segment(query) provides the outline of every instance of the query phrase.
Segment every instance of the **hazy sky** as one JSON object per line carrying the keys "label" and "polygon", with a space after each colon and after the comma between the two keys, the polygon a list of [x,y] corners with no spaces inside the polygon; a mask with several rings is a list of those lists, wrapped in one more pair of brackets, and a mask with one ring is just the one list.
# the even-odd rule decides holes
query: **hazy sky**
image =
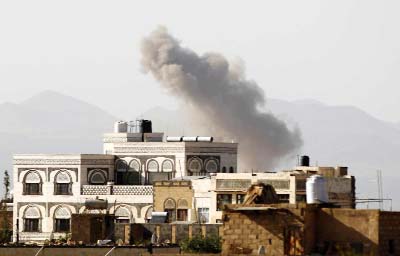
{"label": "hazy sky", "polygon": [[400,121],[400,102],[399,98],[400,66],[400,1],[226,1],[147,1],[54,1],[7,1],[0,1],[0,101],[20,101],[45,89],[52,89],[88,101],[124,118],[157,105],[175,107],[175,100],[164,92],[150,75],[144,75],[139,68],[140,52],[139,47],[141,39],[158,25],[164,25],[187,46],[201,53],[212,51],[220,52],[230,58],[240,58],[246,63],[247,77],[257,81],[269,97],[291,100],[311,98],[330,104],[355,105],[382,119],[390,121]]}

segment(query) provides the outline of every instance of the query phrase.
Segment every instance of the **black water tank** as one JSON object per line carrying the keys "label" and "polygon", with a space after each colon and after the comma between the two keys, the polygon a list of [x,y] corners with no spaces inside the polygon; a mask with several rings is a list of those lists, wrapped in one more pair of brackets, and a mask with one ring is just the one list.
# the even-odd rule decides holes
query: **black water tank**
{"label": "black water tank", "polygon": [[310,160],[309,156],[303,155],[305,156],[301,156],[300,165],[301,166],[310,166]]}
{"label": "black water tank", "polygon": [[142,124],[141,122],[142,128],[142,132],[145,133],[152,133],[152,124],[151,120],[142,120]]}

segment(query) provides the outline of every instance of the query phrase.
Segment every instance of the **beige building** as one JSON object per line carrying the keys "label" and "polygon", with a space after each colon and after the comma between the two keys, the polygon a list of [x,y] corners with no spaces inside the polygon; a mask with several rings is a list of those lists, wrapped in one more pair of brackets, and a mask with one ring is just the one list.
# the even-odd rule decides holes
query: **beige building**
{"label": "beige building", "polygon": [[191,182],[186,180],[176,180],[172,181],[158,181],[153,184],[154,193],[153,198],[153,210],[157,212],[168,212],[168,223],[179,222],[196,222],[196,212],[193,206],[194,191],[191,185]]}

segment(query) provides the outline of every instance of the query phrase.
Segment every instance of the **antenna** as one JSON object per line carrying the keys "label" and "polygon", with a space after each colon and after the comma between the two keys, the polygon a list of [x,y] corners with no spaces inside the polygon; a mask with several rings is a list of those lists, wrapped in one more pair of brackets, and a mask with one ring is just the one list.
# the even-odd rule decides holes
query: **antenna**
{"label": "antenna", "polygon": [[181,178],[181,180],[183,180],[182,169],[181,168],[181,164],[180,160],[178,161],[179,165],[180,172]]}
{"label": "antenna", "polygon": [[377,170],[377,179],[378,191],[379,207],[380,210],[383,210],[383,191],[382,176],[382,172],[381,170]]}

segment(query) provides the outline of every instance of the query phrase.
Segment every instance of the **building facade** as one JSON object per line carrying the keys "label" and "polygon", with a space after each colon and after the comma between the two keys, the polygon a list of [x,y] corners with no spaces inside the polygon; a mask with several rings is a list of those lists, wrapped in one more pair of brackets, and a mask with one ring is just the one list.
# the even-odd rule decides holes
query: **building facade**
{"label": "building facade", "polygon": [[[153,207],[153,183],[158,181],[167,180],[188,175],[208,175],[219,172],[237,172],[237,143],[225,143],[195,140],[170,142],[164,141],[162,133],[133,133],[117,131],[104,135],[104,154],[36,154],[14,155],[13,172],[14,201],[13,208],[13,241],[44,241],[64,236],[71,231],[71,214],[84,213],[91,213],[95,214],[104,213],[115,215],[116,222],[127,223],[144,223],[151,215]],[[106,207],[101,209],[88,209],[88,204],[96,200],[106,202]]]}
{"label": "building facade", "polygon": [[[346,208],[354,208],[355,198],[355,194],[354,177],[347,175],[347,170],[342,167],[319,167],[299,166],[291,170],[278,172],[256,173],[218,173],[208,176],[187,176],[179,178],[175,178],[173,181],[157,183],[154,187],[155,193],[163,196],[154,196],[154,205],[157,205],[157,211],[162,211],[167,212],[171,210],[177,211],[177,201],[185,199],[186,191],[193,195],[193,200],[190,200],[187,208],[189,213],[185,219],[180,219],[185,221],[214,224],[223,222],[222,215],[224,206],[228,204],[241,204],[245,197],[247,190],[251,185],[259,183],[269,184],[274,187],[281,202],[291,204],[303,203],[306,202],[306,179],[310,176],[316,174],[322,175],[326,181],[326,189],[328,193],[329,201],[337,207]],[[171,222],[177,221],[177,218],[172,217]],[[167,200],[174,203],[170,205]],[[164,206],[169,204],[169,209]]]}
{"label": "building facade", "polygon": [[[133,132],[118,127],[115,132],[104,135],[104,154],[36,154],[14,155],[13,178],[14,195],[13,214],[13,241],[44,241],[64,236],[71,231],[71,215],[76,214],[111,214],[115,216],[115,221],[121,223],[145,223],[151,216],[152,211],[169,212],[169,222],[212,223],[222,223],[222,211],[225,204],[240,204],[244,199],[246,191],[252,184],[263,183],[273,185],[281,201],[292,204],[305,201],[305,185],[307,177],[318,173],[326,178],[330,202],[334,203],[341,207],[354,207],[354,178],[347,175],[347,167],[318,167],[300,166],[288,171],[257,173],[238,173],[237,159],[238,144],[231,142],[214,142],[211,137],[182,137],[164,138],[163,133],[154,133],[147,127],[147,131]],[[97,204],[103,207],[91,207]]]}

